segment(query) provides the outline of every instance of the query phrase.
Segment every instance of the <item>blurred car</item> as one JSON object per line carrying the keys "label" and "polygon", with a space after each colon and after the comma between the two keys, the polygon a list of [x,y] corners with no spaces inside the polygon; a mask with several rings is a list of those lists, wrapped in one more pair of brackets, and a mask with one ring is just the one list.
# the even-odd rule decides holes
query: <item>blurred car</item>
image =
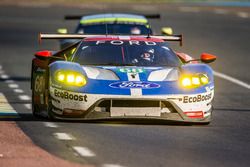
{"label": "blurred car", "polygon": [[[152,30],[150,25],[148,19],[156,19],[161,18],[159,14],[142,15],[134,14],[111,13],[108,14],[97,14],[82,16],[65,16],[66,21],[67,20],[80,20],[74,32],[74,33],[83,34],[102,34],[125,35],[145,35],[149,34],[151,35],[153,34],[153,30]],[[61,48],[64,48],[75,42],[77,40],[61,40],[60,44]],[[172,35],[173,31],[171,27],[163,27],[162,29],[162,33],[166,35]],[[56,31],[61,34],[65,34],[69,31],[65,28],[61,28]]]}
{"label": "blurred car", "polygon": [[214,94],[214,82],[212,69],[206,64],[215,60],[216,56],[205,53],[201,54],[200,59],[195,59],[183,53],[179,53],[175,52],[171,49],[166,41],[182,41],[182,35],[168,36],[137,36],[95,35],[67,34],[63,35],[53,34],[40,34],[41,39],[78,39],[79,41],[65,49],[55,52],[45,50],[36,53],[35,57],[32,61],[31,82],[33,115],[38,116],[42,115],[53,119],[76,120],[107,120],[127,119],[173,121],[188,123],[196,123],[207,124],[211,121],[212,111],[212,105]]}

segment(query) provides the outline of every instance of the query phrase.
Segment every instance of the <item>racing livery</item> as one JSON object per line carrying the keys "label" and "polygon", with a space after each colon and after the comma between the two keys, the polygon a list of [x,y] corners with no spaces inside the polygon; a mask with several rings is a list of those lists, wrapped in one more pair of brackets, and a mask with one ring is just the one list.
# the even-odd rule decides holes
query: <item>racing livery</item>
{"label": "racing livery", "polygon": [[[83,15],[77,16],[78,15],[69,16],[71,15],[65,16],[65,20],[80,20],[75,30],[74,29],[74,33],[81,34],[106,34],[129,35],[145,35],[149,34],[152,35],[153,31],[150,26],[148,19],[153,19],[160,18],[160,14],[140,15],[136,14],[114,13],[108,13],[104,14]],[[64,47],[68,46],[76,41],[77,40],[70,40],[61,40],[60,44],[61,48],[66,48]],[[163,32],[161,33],[168,35],[172,35],[173,31],[172,28],[168,27],[163,27],[161,31]],[[62,28],[58,29],[58,33],[66,34],[69,31],[65,28]]]}
{"label": "racing livery", "polygon": [[32,62],[32,82],[31,80],[33,114],[36,116],[43,115],[53,119],[81,120],[122,119],[147,119],[177,121],[181,122],[198,123],[208,124],[211,120],[212,108],[212,103],[214,95],[214,82],[212,70],[206,63],[214,61],[217,58],[211,54],[203,53],[200,59],[195,59],[183,53],[179,53],[175,52],[171,49],[166,41],[181,41],[183,36],[138,36],[92,35],[68,34],[64,35],[52,34],[41,34],[41,39],[81,39],[80,41],[58,52],[44,51],[37,52]]}

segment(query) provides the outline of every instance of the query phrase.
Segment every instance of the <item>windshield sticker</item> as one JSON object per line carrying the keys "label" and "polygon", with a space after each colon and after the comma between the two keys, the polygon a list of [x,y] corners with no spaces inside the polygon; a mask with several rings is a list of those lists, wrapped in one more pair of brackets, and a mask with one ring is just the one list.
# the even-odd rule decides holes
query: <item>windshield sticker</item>
{"label": "windshield sticker", "polygon": [[170,49],[168,47],[164,46],[162,46],[162,48],[167,50],[170,51]]}
{"label": "windshield sticker", "polygon": [[87,46],[83,46],[82,49],[83,50],[89,47]]}
{"label": "windshield sticker", "polygon": [[[128,44],[131,45],[138,45],[145,44],[149,46],[153,46],[157,45],[156,42],[148,41],[128,41]],[[124,44],[124,41],[118,40],[106,41],[102,40],[100,41],[96,41],[96,45],[100,45],[102,44],[109,43],[113,45],[120,45]]]}
{"label": "windshield sticker", "polygon": [[123,73],[141,73],[145,72],[145,70],[141,68],[120,68],[119,71]]}
{"label": "windshield sticker", "polygon": [[147,89],[151,89],[158,88],[161,86],[158,84],[149,82],[135,81],[126,81],[122,82],[116,82],[109,85],[109,86],[113,88],[128,89],[134,88]]}

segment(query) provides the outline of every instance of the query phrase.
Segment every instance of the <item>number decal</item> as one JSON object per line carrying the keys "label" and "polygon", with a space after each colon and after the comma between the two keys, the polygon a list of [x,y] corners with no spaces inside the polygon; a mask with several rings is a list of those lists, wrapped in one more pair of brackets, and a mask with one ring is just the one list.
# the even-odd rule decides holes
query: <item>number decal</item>
{"label": "number decal", "polygon": [[35,79],[34,87],[35,91],[35,92],[40,93],[42,93],[44,90],[45,83],[45,79],[43,75],[37,75]]}

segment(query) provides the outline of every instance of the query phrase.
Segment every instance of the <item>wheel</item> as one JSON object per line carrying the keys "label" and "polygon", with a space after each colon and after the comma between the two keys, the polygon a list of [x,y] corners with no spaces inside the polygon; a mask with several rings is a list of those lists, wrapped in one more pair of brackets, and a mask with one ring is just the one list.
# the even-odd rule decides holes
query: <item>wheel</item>
{"label": "wheel", "polygon": [[38,113],[40,112],[39,107],[35,104],[34,99],[34,93],[32,89],[32,115],[36,118],[41,118],[42,116]]}
{"label": "wheel", "polygon": [[51,98],[49,94],[48,100],[47,113],[48,119],[50,119],[52,121],[56,120],[56,119],[53,113],[52,108],[53,108]]}

